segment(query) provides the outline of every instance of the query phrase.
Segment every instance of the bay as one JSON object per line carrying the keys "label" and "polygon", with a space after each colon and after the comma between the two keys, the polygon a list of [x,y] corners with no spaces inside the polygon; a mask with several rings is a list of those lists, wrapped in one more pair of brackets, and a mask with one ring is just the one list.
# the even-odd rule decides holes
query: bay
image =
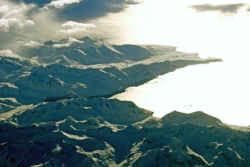
{"label": "bay", "polygon": [[[197,111],[202,111],[218,118],[225,123],[233,125],[245,126],[250,125],[249,118],[250,105],[249,104],[250,88],[249,90],[250,80],[242,75],[245,73],[237,74],[240,71],[245,69],[237,69],[237,73],[232,68],[228,68],[233,64],[225,62],[221,63],[213,63],[202,65],[195,65],[186,67],[158,77],[140,86],[127,88],[125,92],[115,95],[110,98],[116,98],[120,100],[132,101],[140,107],[153,111],[155,116],[159,118],[172,111],[175,110],[186,113],[189,113]],[[232,69],[231,72],[227,70]]]}

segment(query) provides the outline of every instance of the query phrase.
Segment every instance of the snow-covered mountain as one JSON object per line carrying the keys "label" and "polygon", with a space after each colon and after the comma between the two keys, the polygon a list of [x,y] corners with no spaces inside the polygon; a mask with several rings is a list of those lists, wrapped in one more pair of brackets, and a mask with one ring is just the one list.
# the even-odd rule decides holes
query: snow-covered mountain
{"label": "snow-covered mountain", "polygon": [[161,118],[153,117],[151,111],[140,108],[131,102],[108,98],[109,95],[125,90],[127,87],[148,81],[162,74],[190,65],[213,62],[222,60],[216,58],[202,59],[195,54],[189,53],[177,52],[175,47],[169,46],[143,45],[109,45],[87,37],[80,39],[69,38],[58,41],[49,41],[36,47],[23,46],[18,49],[19,55],[8,50],[0,52],[0,159],[0,166],[111,166],[234,166],[250,166],[250,132],[247,128],[243,129],[229,127],[216,118],[199,111],[189,114],[174,111]]}
{"label": "snow-covered mountain", "polygon": [[0,82],[0,95],[6,97],[13,96],[24,103],[28,103],[29,100],[24,101],[24,99],[37,99],[39,102],[59,99],[77,97],[83,97],[104,96],[113,94],[124,90],[128,87],[137,83],[155,78],[161,74],[166,73],[185,66],[194,64],[205,63],[216,61],[220,61],[220,59],[201,59],[196,54],[177,52],[174,47],[168,46],[142,45],[123,45],[119,46],[106,44],[87,37],[80,39],[69,38],[58,41],[49,41],[34,47],[27,45],[18,48],[20,55],[15,54],[11,51],[0,52],[1,75]]}
{"label": "snow-covered mountain", "polygon": [[[11,117],[6,118],[0,122],[0,144],[1,166],[195,166],[250,166],[250,133],[232,129],[226,126],[219,120],[201,112],[190,114],[184,114],[176,111],[167,115],[162,119],[151,117],[152,112],[139,108],[131,102],[124,102],[112,99],[96,98],[79,98],[53,102],[43,103],[15,114]],[[207,122],[204,123],[200,120],[209,120],[210,124]],[[168,122],[167,119],[171,119],[175,121]]]}

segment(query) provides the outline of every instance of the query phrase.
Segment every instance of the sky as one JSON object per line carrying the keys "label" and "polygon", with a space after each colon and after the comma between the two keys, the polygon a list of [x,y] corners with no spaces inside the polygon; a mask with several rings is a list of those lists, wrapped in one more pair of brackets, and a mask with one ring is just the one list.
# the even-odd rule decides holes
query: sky
{"label": "sky", "polygon": [[[30,41],[41,42],[48,40],[58,40],[62,38],[67,38],[71,36],[78,37],[90,36],[94,33],[97,26],[91,22],[92,19],[105,16],[109,13],[117,13],[125,9],[129,5],[134,5],[138,4],[137,0],[42,0],[44,1],[36,0],[2,0],[0,3],[0,41],[1,49],[12,48],[12,49],[17,45],[25,44]],[[106,32],[97,32],[101,34]]]}
{"label": "sky", "polygon": [[74,37],[79,38],[86,36],[98,37],[113,43],[123,44],[124,43],[147,43],[181,45],[179,38],[185,42],[188,40],[196,46],[196,48],[200,47],[198,43],[193,41],[203,40],[206,38],[210,41],[216,39],[217,43],[222,41],[217,39],[231,38],[234,40],[238,40],[236,36],[246,35],[250,25],[246,23],[250,17],[250,2],[248,5],[247,0],[242,1],[228,0],[205,0],[201,2],[197,0],[189,0],[188,2],[184,0],[169,1],[163,0],[45,0],[41,1],[37,0],[2,0],[0,3],[0,30],[1,32],[0,41],[2,49],[10,48],[17,44],[21,45],[31,41],[42,42],[49,40],[58,40],[62,38]]}
{"label": "sky", "polygon": [[2,0],[0,3],[0,30],[1,34],[0,39],[1,49],[9,48],[13,49],[18,45],[24,45],[30,41],[37,44],[50,40],[57,40],[70,37],[80,38],[86,36],[90,36],[116,44],[133,43],[147,44],[148,43],[177,45],[181,46],[185,43],[193,44],[194,47],[187,46],[191,52],[193,47],[199,48],[201,47],[198,41],[204,41],[206,38],[208,42],[216,39],[216,43],[225,42],[224,38],[230,38],[233,40],[238,40],[238,36],[246,35],[250,25],[246,22],[250,17],[250,5],[247,1],[223,0],[203,0],[205,1],[191,0],[187,1],[183,0],[170,1],[162,0],[42,0]]}

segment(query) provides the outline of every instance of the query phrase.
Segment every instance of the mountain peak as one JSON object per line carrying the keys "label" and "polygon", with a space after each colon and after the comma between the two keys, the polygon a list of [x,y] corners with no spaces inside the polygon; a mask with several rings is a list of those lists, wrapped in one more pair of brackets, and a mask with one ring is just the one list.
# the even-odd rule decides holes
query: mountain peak
{"label": "mountain peak", "polygon": [[78,40],[85,41],[93,41],[94,43],[94,40],[88,36],[86,36]]}
{"label": "mountain peak", "polygon": [[210,126],[210,125],[218,127],[219,126],[223,123],[218,119],[205,113],[201,111],[197,111],[192,113],[186,114],[188,113],[183,113],[176,111],[172,111],[172,112],[168,114],[161,118],[161,122],[164,124],[180,124],[188,122],[189,123],[197,125],[206,126]]}

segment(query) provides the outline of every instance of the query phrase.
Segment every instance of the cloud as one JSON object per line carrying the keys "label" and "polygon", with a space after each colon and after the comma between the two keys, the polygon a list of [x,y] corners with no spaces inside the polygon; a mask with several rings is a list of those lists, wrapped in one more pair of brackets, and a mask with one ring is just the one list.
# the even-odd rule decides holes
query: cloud
{"label": "cloud", "polygon": [[14,2],[18,3],[23,2],[27,4],[34,4],[40,7],[41,7],[52,2],[54,0],[11,0]]}
{"label": "cloud", "polygon": [[91,19],[97,17],[104,16],[108,13],[116,13],[121,11],[127,7],[129,5],[135,5],[141,3],[141,0],[13,0],[11,1],[20,2],[24,2],[28,4],[36,4],[36,5],[45,9],[57,10],[57,13],[60,18],[65,20],[82,21],[87,19]]}
{"label": "cloud", "polygon": [[[35,25],[35,22],[32,20],[30,20],[21,19],[15,18],[10,16],[14,14],[14,13],[18,13],[24,9],[20,9],[18,10],[14,10],[8,13],[1,19],[0,20],[0,31],[6,32],[5,33],[10,31],[10,29],[20,29],[24,27],[22,26],[31,26]],[[7,17],[12,17],[10,18]]]}
{"label": "cloud", "polygon": [[73,28],[77,28],[75,27],[83,29],[89,28],[93,28],[96,26],[92,24],[89,24],[80,23],[72,21],[68,21],[63,24],[62,25],[63,28],[70,28],[68,29]]}
{"label": "cloud", "polygon": [[32,48],[40,48],[38,47],[45,45],[36,41],[31,41],[29,42],[24,44],[24,46],[26,46]]}
{"label": "cloud", "polygon": [[10,31],[11,28],[14,28],[19,29],[23,27],[23,22],[22,24],[21,20],[15,18],[12,18],[8,19],[0,19],[0,31],[2,31],[6,33]]}
{"label": "cloud", "polygon": [[77,39],[70,37],[68,40],[70,44],[77,43],[84,43],[84,41],[81,41]]}
{"label": "cloud", "polygon": [[116,13],[121,11],[127,7],[127,5],[133,5],[138,4],[141,2],[137,0],[83,0],[77,4],[73,4],[69,6],[67,6],[62,10],[58,12],[59,16],[68,20],[72,20],[77,21],[95,18],[97,17],[104,16],[109,13]]}
{"label": "cloud", "polygon": [[58,32],[61,32],[65,34],[73,34],[81,32],[87,31],[88,28],[95,28],[97,27],[93,24],[88,24],[80,23],[72,21],[68,21],[61,25],[62,29]]}
{"label": "cloud", "polygon": [[70,43],[64,43],[62,44],[53,44],[52,47],[55,48],[69,47],[70,45]]}
{"label": "cloud", "polygon": [[55,48],[69,47],[71,44],[76,43],[84,43],[84,42],[71,37],[67,40],[63,40],[59,42],[61,43],[57,44],[53,44],[52,47]]}
{"label": "cloud", "polygon": [[126,0],[124,1],[128,4],[138,4],[144,2],[141,0]]}
{"label": "cloud", "polygon": [[1,12],[0,25],[0,50],[3,49],[13,48],[13,45],[17,44],[17,42],[28,37],[29,36],[34,35],[32,34],[35,23],[33,20],[28,19],[27,13],[34,8],[34,5],[26,5],[22,3],[18,4],[8,1],[1,1],[0,3],[2,14]]}
{"label": "cloud", "polygon": [[34,8],[34,5],[28,5],[28,6],[22,3],[17,5],[16,4],[12,4],[4,5],[1,7],[0,6],[0,11],[5,15],[1,18],[0,19],[0,30],[7,32],[13,27],[14,28],[21,28],[26,25],[29,26],[33,25],[36,23],[32,20],[27,19],[26,13],[30,11],[30,10]]}
{"label": "cloud", "polygon": [[197,5],[189,6],[189,7],[194,9],[198,12],[202,12],[213,11],[219,12],[223,14],[234,14],[238,13],[238,10],[246,5],[242,3],[238,3],[236,4],[225,4],[215,5],[207,4]]}
{"label": "cloud", "polygon": [[0,13],[5,13],[9,11],[9,6],[8,5],[4,5],[0,7]]}
{"label": "cloud", "polygon": [[7,13],[4,17],[4,18],[8,18],[7,17],[12,15],[13,14],[18,13],[24,10],[24,8],[26,9],[28,8],[24,5],[21,5],[24,7],[22,8],[14,10],[11,11]]}
{"label": "cloud", "polygon": [[7,49],[5,50],[0,51],[0,57],[5,57],[18,58],[22,58],[20,56],[14,53],[10,50]]}
{"label": "cloud", "polygon": [[89,36],[102,33],[98,30],[96,25],[91,23],[91,19],[98,17],[104,16],[109,13],[115,13],[120,11],[131,5],[140,3],[140,0],[4,0],[0,2],[0,50],[10,49],[18,53],[21,48],[25,46],[32,47],[39,47],[39,43],[34,42],[38,41],[41,43],[50,40],[58,40],[71,37],[77,38],[81,38],[88,35]]}
{"label": "cloud", "polygon": [[32,26],[36,24],[35,23],[33,20],[27,20],[23,23],[26,25]]}
{"label": "cloud", "polygon": [[54,6],[56,8],[62,8],[66,5],[69,5],[74,3],[78,3],[82,0],[55,0],[46,5],[47,6]]}

